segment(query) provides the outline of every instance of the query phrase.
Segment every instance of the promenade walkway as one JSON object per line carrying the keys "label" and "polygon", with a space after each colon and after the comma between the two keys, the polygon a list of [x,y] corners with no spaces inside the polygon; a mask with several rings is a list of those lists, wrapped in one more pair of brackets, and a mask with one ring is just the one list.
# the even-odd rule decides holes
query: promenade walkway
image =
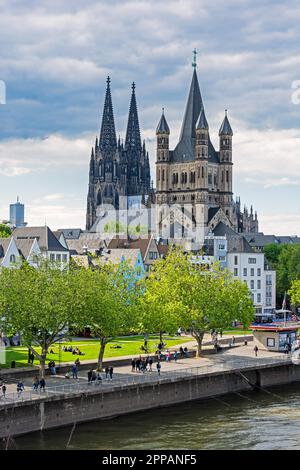
{"label": "promenade walkway", "polygon": [[7,385],[7,392],[6,397],[0,397],[0,407],[4,406],[10,403],[39,399],[44,397],[65,395],[77,393],[88,393],[93,390],[109,390],[118,387],[125,387],[136,384],[155,383],[167,380],[176,380],[180,378],[204,374],[230,371],[231,370],[247,370],[247,368],[258,367],[274,363],[289,362],[290,358],[284,354],[273,353],[266,351],[259,351],[259,356],[255,357],[252,343],[247,346],[236,346],[223,352],[199,358],[179,359],[175,364],[175,361],[167,362],[162,362],[161,374],[159,377],[156,368],[156,363],[152,367],[153,371],[141,372],[132,372],[130,364],[114,368],[113,380],[105,378],[105,373],[101,374],[103,380],[96,382],[88,383],[87,376],[87,370],[79,369],[78,375],[78,379],[67,378],[63,375],[49,376],[46,377],[46,391],[41,393],[32,391],[32,385],[33,379],[29,377],[24,379],[25,391],[18,395],[16,392],[16,386],[17,380],[12,379]]}

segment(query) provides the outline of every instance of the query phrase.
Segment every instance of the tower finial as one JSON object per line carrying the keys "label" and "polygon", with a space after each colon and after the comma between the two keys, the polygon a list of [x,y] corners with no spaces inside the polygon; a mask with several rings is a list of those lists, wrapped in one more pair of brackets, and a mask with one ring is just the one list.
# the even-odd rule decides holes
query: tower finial
{"label": "tower finial", "polygon": [[225,109],[225,116],[227,116],[227,111],[229,110]]}
{"label": "tower finial", "polygon": [[197,66],[197,52],[196,48],[194,48],[193,53],[193,61],[192,66],[195,70]]}
{"label": "tower finial", "polygon": [[132,89],[134,93],[136,87],[135,82],[132,83]]}
{"label": "tower finial", "polygon": [[107,85],[110,85],[110,81],[111,81],[110,77],[108,75],[106,82],[107,80]]}

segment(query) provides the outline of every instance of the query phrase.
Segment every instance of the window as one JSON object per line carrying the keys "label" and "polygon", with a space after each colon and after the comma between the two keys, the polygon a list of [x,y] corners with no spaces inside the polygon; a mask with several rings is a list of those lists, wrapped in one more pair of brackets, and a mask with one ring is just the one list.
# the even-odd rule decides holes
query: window
{"label": "window", "polygon": [[247,276],[247,268],[244,268],[243,271],[243,275],[246,276]]}
{"label": "window", "polygon": [[225,245],[224,244],[220,244],[219,246],[219,250],[225,250]]}
{"label": "window", "polygon": [[256,258],[248,258],[248,263],[251,264],[256,264]]}
{"label": "window", "polygon": [[219,256],[219,261],[225,261],[226,259],[226,257],[224,256]]}
{"label": "window", "polygon": [[238,263],[238,256],[235,256],[234,259],[234,264],[237,265]]}
{"label": "window", "polygon": [[234,268],[234,276],[238,276],[238,268]]}
{"label": "window", "polygon": [[259,292],[257,295],[257,303],[261,303],[261,295]]}
{"label": "window", "polygon": [[275,347],[275,339],[273,338],[267,338],[267,347]]}
{"label": "window", "polygon": [[56,256],[56,260],[57,262],[61,262],[61,254],[57,254]]}
{"label": "window", "polygon": [[53,262],[55,261],[55,254],[51,253],[50,256],[50,261]]}
{"label": "window", "polygon": [[251,280],[250,285],[250,287],[253,291],[254,287],[254,280]]}
{"label": "window", "polygon": [[258,280],[257,283],[257,289],[261,289],[261,280]]}
{"label": "window", "polygon": [[67,254],[63,254],[63,256],[62,257],[64,262],[67,262]]}
{"label": "window", "polygon": [[257,271],[257,276],[261,276],[261,268],[258,268]]}
{"label": "window", "polygon": [[149,259],[152,260],[156,260],[157,258],[157,252],[150,251],[149,254]]}
{"label": "window", "polygon": [[10,257],[10,263],[15,263],[16,262],[16,258],[14,254],[13,253]]}
{"label": "window", "polygon": [[251,268],[251,272],[250,270],[251,273],[251,276],[254,276],[254,268]]}

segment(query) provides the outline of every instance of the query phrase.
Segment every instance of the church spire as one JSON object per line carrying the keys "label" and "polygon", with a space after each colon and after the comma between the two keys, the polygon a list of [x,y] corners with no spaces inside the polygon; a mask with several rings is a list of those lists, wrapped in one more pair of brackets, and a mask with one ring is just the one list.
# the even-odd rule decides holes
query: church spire
{"label": "church spire", "polygon": [[135,83],[132,83],[132,92],[130,105],[129,112],[128,122],[126,134],[125,147],[127,149],[131,148],[132,149],[141,150],[141,140],[139,124],[137,108],[135,92]]}
{"label": "church spire", "polygon": [[101,151],[113,151],[116,149],[117,145],[115,128],[113,110],[111,95],[110,84],[110,76],[107,79],[107,85],[103,113],[101,130],[99,142],[99,146]]}

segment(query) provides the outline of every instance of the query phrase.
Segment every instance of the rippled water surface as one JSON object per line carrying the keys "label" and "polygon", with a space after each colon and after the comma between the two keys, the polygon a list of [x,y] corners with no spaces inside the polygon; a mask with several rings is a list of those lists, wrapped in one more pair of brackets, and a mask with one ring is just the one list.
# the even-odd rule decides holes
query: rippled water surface
{"label": "rippled water surface", "polygon": [[72,428],[58,429],[24,436],[17,438],[11,442],[10,448],[25,449],[65,449],[69,440],[69,449],[197,449],[300,449],[300,384],[271,388],[267,391],[234,394],[224,397],[174,406],[117,418],[112,420],[100,421],[77,425],[72,434]]}

